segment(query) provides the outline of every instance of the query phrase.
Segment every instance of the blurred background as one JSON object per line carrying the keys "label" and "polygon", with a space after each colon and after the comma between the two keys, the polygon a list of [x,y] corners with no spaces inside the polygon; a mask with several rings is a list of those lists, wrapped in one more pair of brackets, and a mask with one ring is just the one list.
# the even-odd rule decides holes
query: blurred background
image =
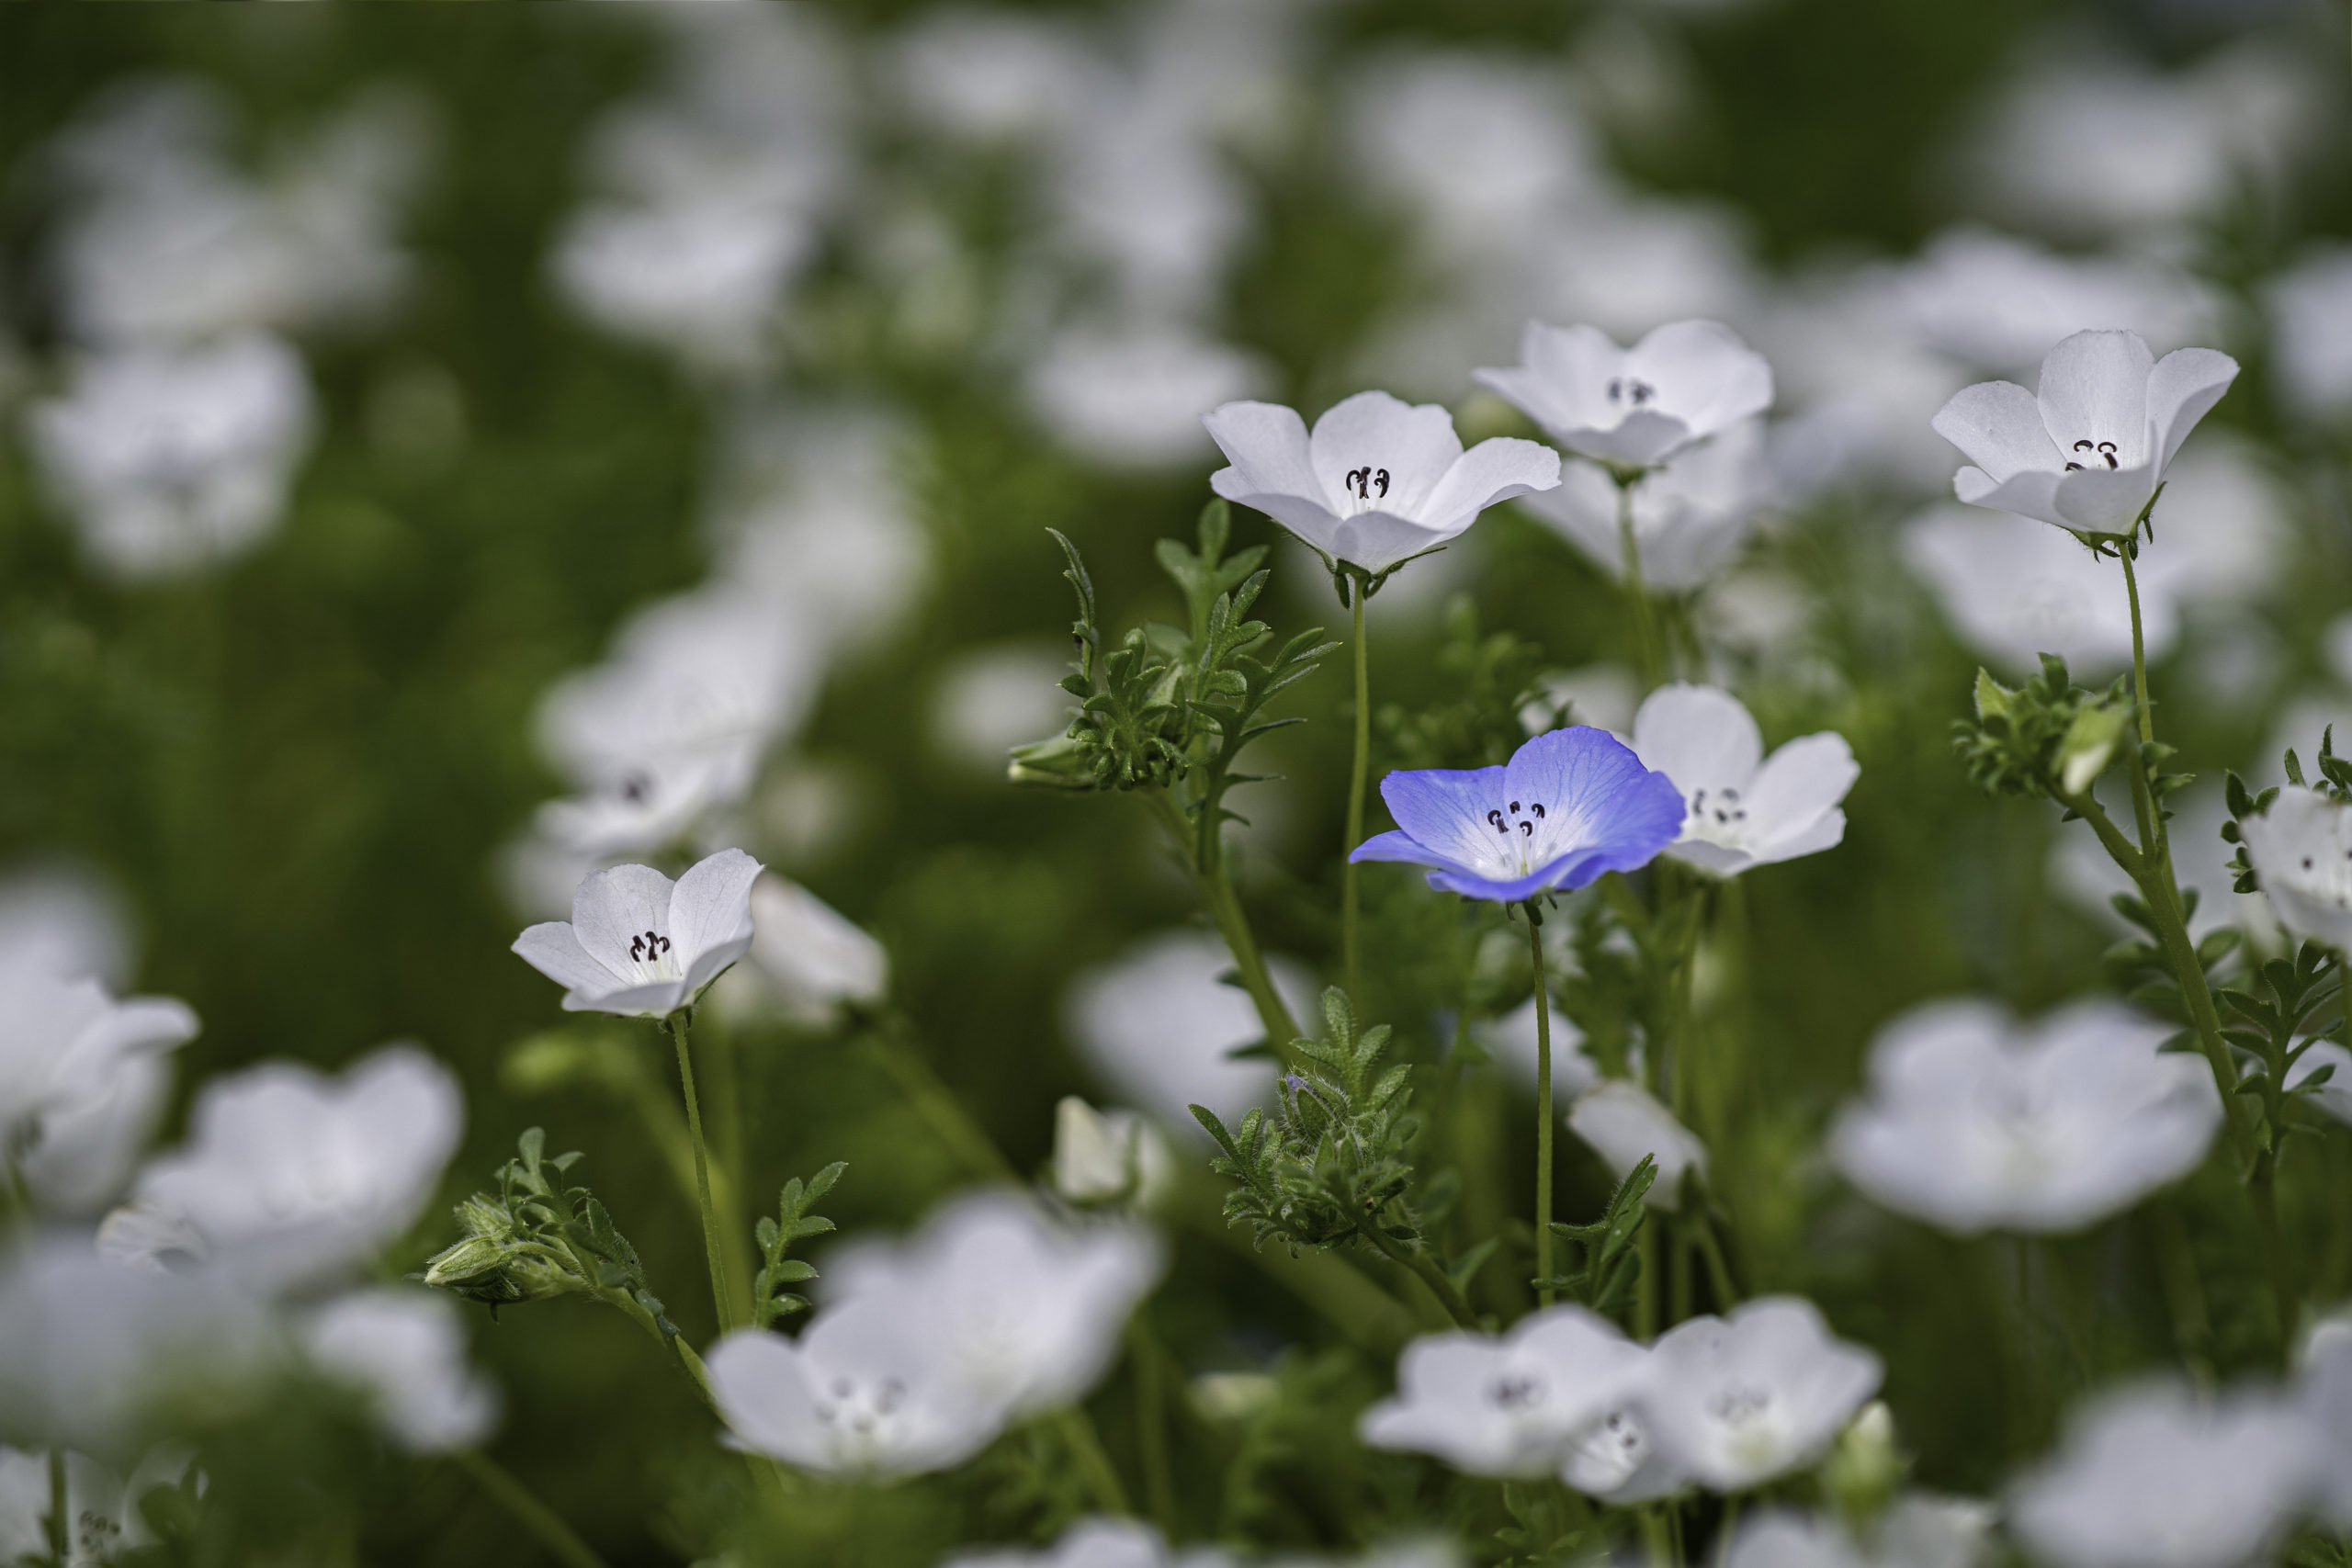
{"label": "blurred background", "polygon": [[[2129,664],[2115,585],[2053,531],[1946,506],[1954,458],[1927,421],[1960,385],[2030,374],[2052,342],[2087,325],[2227,349],[2247,368],[2177,468],[2148,583],[2165,729],[2210,786],[2232,765],[2262,784],[2352,705],[2352,164],[2344,15],[2306,0],[1139,0],[1130,5],[11,9],[0,39],[0,942],[74,927],[128,988],[186,998],[204,1021],[178,1084],[271,1055],[336,1066],[390,1038],[423,1042],[464,1079],[469,1129],[446,1196],[479,1186],[529,1123],[571,1149],[698,1340],[696,1228],[628,1100],[662,1066],[651,1027],[559,1031],[558,994],[506,950],[594,865],[741,844],[876,935],[924,1058],[1020,1170],[1043,1166],[1064,1093],[1170,1115],[1207,1091],[1162,1071],[1138,1016],[1247,1038],[1191,929],[1192,898],[1132,800],[1015,791],[1005,751],[1061,728],[1069,601],[1048,526],[1085,550],[1113,625],[1182,615],[1150,548],[1190,531],[1216,458],[1197,415],[1245,395],[1319,410],[1365,386],[1452,407],[1465,438],[1530,432],[1467,372],[1512,361],[1522,321],[1592,321],[1623,340],[1690,315],[1727,321],[1773,362],[1779,396],[1717,568],[1680,583],[1690,668],[1736,688],[1774,740],[1836,728],[1861,761],[1844,848],[1749,879],[1746,1077],[1701,1111],[1754,1279],[1818,1298],[1841,1330],[1883,1350],[1926,1482],[1982,1490],[2004,1469],[1947,1243],[1861,1205],[1811,1152],[1881,1021],[1920,999],[1973,988],[2030,1011],[2104,984],[2098,955],[2118,935],[2095,849],[2041,807],[1973,795],[1948,749],[1978,662],[2015,676],[2047,649],[2102,680]],[[1186,1510],[1239,1506],[1256,1540],[1336,1545],[1354,1517],[1418,1517],[1410,1464],[1322,1453],[1386,1380],[1217,1235],[1214,1215],[1171,1225],[1176,1263],[1149,1312],[1194,1389],[1204,1469],[1180,1474]],[[1477,679],[1526,683],[1622,729],[1634,694],[1614,580],[1560,525],[1506,506],[1372,604],[1376,768],[1422,761]],[[478,1322],[474,1348],[507,1395],[498,1454],[619,1564],[707,1551],[709,1419],[618,1315],[562,1302]],[[908,1225],[968,1173],[825,1013],[752,998],[729,1013],[752,1191],[845,1158],[829,1210],[847,1228]],[[1332,977],[1347,675],[1335,664],[1298,692],[1272,783],[1243,792],[1240,875],[1262,937],[1309,985]],[[1429,1064],[1453,1035],[1446,974],[1476,936],[1408,871],[1374,868],[1371,1007]],[[368,1482],[357,1527],[368,1561],[514,1562],[527,1547],[459,1475],[422,1461]],[[959,1533],[1021,1535],[1042,1509],[1002,1459],[901,1495],[874,1561],[926,1562]],[[1284,544],[1262,613],[1283,633],[1346,619],[1313,558]],[[2217,787],[2186,796],[2182,873],[2231,919]],[[2165,1333],[2135,1318],[2129,1288],[2096,1355],[2126,1366]],[[2302,1235],[2340,1296],[2352,1257],[2307,1201]],[[1235,1416],[1214,1397],[1229,1373],[1272,1373],[1281,1392]],[[450,1235],[438,1210],[389,1268],[411,1269]],[[1610,1183],[1582,1151],[1568,1156],[1586,1213]]]}

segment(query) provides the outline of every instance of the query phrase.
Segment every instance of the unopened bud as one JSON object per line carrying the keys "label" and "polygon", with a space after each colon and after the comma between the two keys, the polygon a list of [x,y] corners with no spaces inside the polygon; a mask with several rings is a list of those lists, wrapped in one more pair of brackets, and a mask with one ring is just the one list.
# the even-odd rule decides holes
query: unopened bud
{"label": "unopened bud", "polygon": [[1074,1204],[1088,1205],[1130,1201],[1148,1207],[1163,1194],[1172,1176],[1172,1158],[1159,1132],[1133,1111],[1099,1111],[1077,1096],[1064,1097],[1057,1107],[1052,1173],[1054,1185],[1060,1196]]}
{"label": "unopened bud", "polygon": [[2101,704],[2078,709],[2061,744],[2059,758],[2062,788],[2066,795],[2082,795],[2107,767],[2129,721],[2127,710]]}

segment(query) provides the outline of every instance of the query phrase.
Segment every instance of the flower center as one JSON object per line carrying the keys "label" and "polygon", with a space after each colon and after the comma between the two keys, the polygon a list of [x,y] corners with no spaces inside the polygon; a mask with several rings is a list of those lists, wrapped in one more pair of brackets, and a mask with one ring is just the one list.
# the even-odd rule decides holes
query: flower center
{"label": "flower center", "polygon": [[628,953],[632,961],[660,968],[664,967],[662,959],[673,950],[670,939],[650,930],[632,936]]}
{"label": "flower center", "polygon": [[1488,1388],[1489,1398],[1498,1408],[1508,1411],[1532,1407],[1543,1402],[1544,1388],[1538,1381],[1522,1373],[1498,1376]]}
{"label": "flower center", "polygon": [[1684,828],[1684,837],[1733,849],[1744,843],[1747,813],[1738,790],[1728,786],[1702,787],[1690,795]]}
{"label": "flower center", "polygon": [[1720,1420],[1737,1427],[1748,1424],[1763,1414],[1773,1402],[1770,1390],[1754,1385],[1736,1384],[1720,1391],[1711,1404],[1711,1411]]}
{"label": "flower center", "polygon": [[1375,503],[1385,499],[1390,490],[1391,477],[1389,469],[1366,466],[1348,470],[1343,476],[1342,490],[1348,500],[1348,509],[1351,515],[1369,509]]}
{"label": "flower center", "polygon": [[1545,806],[1539,802],[1529,804],[1523,809],[1521,801],[1514,800],[1508,805],[1508,820],[1503,808],[1489,809],[1486,818],[1501,838],[1502,858],[1507,864],[1515,857],[1520,874],[1524,874],[1531,869],[1529,851],[1536,831],[1536,823],[1546,818]]}
{"label": "flower center", "polygon": [[1606,388],[1607,397],[1612,405],[1639,409],[1656,398],[1656,388],[1634,376],[1611,378]]}
{"label": "flower center", "polygon": [[871,1436],[881,1420],[892,1415],[904,1402],[908,1390],[904,1380],[890,1374],[865,1388],[848,1376],[836,1376],[823,1394],[812,1402],[811,1412],[820,1424],[853,1433],[862,1438]]}
{"label": "flower center", "polygon": [[2114,469],[2119,467],[2117,444],[2111,441],[2097,442],[2086,438],[2074,442],[2072,449],[2073,457],[2064,464],[2066,471],[2079,471],[2088,468],[2096,468],[2103,459],[2106,468]]}

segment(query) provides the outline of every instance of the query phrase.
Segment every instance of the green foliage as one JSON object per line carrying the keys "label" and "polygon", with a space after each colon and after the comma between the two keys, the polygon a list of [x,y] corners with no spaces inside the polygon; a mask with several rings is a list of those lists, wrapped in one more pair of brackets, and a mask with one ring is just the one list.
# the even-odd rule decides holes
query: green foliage
{"label": "green foliage", "polygon": [[1257,1245],[1279,1238],[1295,1251],[1354,1243],[1378,1250],[1422,1246],[1422,1222],[1407,1198],[1415,1175],[1408,1155],[1419,1125],[1407,1111],[1411,1067],[1403,1062],[1379,1068],[1392,1032],[1383,1024],[1358,1032],[1345,993],[1333,987],[1322,998],[1328,1039],[1293,1042],[1300,1067],[1283,1076],[1273,1114],[1254,1108],[1230,1132],[1215,1113],[1197,1104],[1190,1108],[1221,1149],[1211,1168],[1237,1183],[1224,1203],[1228,1224],[1250,1225]]}
{"label": "green foliage", "polygon": [[1238,819],[1222,805],[1230,787],[1274,777],[1237,772],[1241,752],[1254,739],[1303,720],[1261,716],[1271,700],[1309,674],[1333,648],[1315,627],[1274,647],[1271,626],[1247,616],[1269,581],[1262,545],[1227,558],[1230,511],[1222,500],[1211,502],[1199,517],[1196,551],[1170,539],[1159,540],[1155,558],[1186,597],[1190,629],[1151,625],[1132,628],[1105,653],[1093,582],[1075,545],[1056,531],[1080,610],[1071,630],[1078,652],[1075,671],[1061,684],[1081,703],[1064,736],[1016,750],[1010,773],[1014,782],[1078,789],[1119,790],[1186,786],[1186,810],[1206,826]]}
{"label": "green foliage", "polygon": [[2222,1032],[2245,1068],[2239,1090],[2263,1105],[2273,1146],[2301,1124],[2288,1122],[2282,1110],[2290,1098],[2312,1093],[2331,1080],[2334,1066],[2324,1064],[2290,1089],[2287,1079],[2318,1037],[2317,1029],[2340,1018],[2344,976],[2343,962],[2327,948],[2306,941],[2290,957],[2273,958],[2251,968],[2250,984],[2216,989],[2215,1000],[2231,1022]]}
{"label": "green foliage", "polygon": [[832,1189],[847,1167],[838,1160],[809,1177],[805,1184],[797,1176],[787,1180],[781,1191],[777,1217],[762,1217],[754,1230],[763,1262],[753,1281],[754,1325],[768,1329],[778,1317],[809,1309],[808,1299],[784,1288],[815,1278],[818,1272],[808,1262],[788,1257],[794,1242],[834,1231],[832,1220],[808,1213],[812,1205]]}
{"label": "green foliage", "polygon": [[1396,766],[1408,769],[1470,768],[1504,764],[1528,735],[1522,714],[1532,706],[1543,710],[1543,728],[1555,728],[1569,716],[1547,698],[1537,679],[1543,668],[1543,650],[1537,644],[1509,629],[1485,632],[1475,599],[1463,593],[1448,601],[1444,637],[1432,660],[1433,670],[1448,683],[1448,694],[1418,711],[1395,703],[1384,704],[1374,714],[1375,732]]}
{"label": "green foliage", "polygon": [[1580,1250],[1582,1262],[1575,1271],[1532,1281],[1535,1288],[1554,1290],[1600,1313],[1611,1313],[1627,1301],[1639,1279],[1641,1259],[1635,1245],[1648,1211],[1645,1200],[1657,1175],[1654,1158],[1645,1155],[1617,1186],[1601,1215],[1596,1221],[1580,1224],[1554,1222],[1554,1234]]}
{"label": "green foliage", "polygon": [[582,1156],[577,1150],[547,1158],[543,1128],[532,1127],[519,1135],[518,1156],[499,1168],[497,1194],[475,1193],[454,1211],[465,1237],[429,1260],[421,1277],[424,1284],[496,1307],[578,1292],[608,1299],[617,1294],[642,1310],[665,1337],[674,1338],[680,1331],[667,1320],[663,1304],[654,1294],[634,1247],[615,1227],[605,1207],[585,1186],[564,1186],[559,1179]]}
{"label": "green foliage", "polygon": [[1974,687],[1975,721],[1955,721],[1955,746],[1972,784],[1986,793],[2032,796],[2083,795],[2106,764],[2129,723],[2131,705],[2127,679],[2120,677],[2103,692],[2075,685],[2064,660],[2044,653],[2041,671],[2019,688],[2005,687],[1981,668]]}

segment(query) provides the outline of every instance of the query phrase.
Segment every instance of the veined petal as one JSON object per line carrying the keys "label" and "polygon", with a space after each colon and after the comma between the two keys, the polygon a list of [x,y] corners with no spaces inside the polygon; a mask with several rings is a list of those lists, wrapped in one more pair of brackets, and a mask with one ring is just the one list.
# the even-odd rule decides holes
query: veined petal
{"label": "veined petal", "polygon": [[2014,513],[2064,527],[2080,526],[2070,523],[2058,510],[2056,492],[2062,474],[2054,471],[2026,470],[1999,482],[1981,468],[1964,466],[1955,473],[1954,491],[1959,500],[1969,504]]}
{"label": "veined petal", "polygon": [[2120,468],[2138,467],[2148,460],[2148,392],[2154,360],[2144,341],[2130,331],[2094,331],[2077,333],[2052,348],[2042,362],[2037,397],[2043,423],[2063,461],[2075,459],[2076,443],[2113,444],[2113,456]]}
{"label": "veined petal", "polygon": [[[689,1001],[691,995],[682,981],[658,981],[643,985],[627,986],[608,991],[587,987],[568,992],[560,1004],[565,1011],[599,1011],[622,1016],[666,1017]],[[603,983],[611,986],[609,977]]]}
{"label": "veined petal", "polygon": [[571,926],[579,945],[623,984],[638,979],[639,964],[629,953],[632,941],[650,931],[667,937],[673,886],[670,879],[652,868],[628,863],[595,873],[583,879],[574,895]]}
{"label": "veined petal", "polygon": [[750,902],[751,889],[762,868],[759,863],[740,849],[729,848],[706,858],[686,871],[676,883],[670,900],[668,932],[676,946],[676,961],[691,976],[703,954],[724,947],[733,951],[724,962],[730,963],[748,948],[754,929]]}
{"label": "veined petal", "polygon": [[[1860,769],[1847,739],[1832,730],[1795,739],[1777,749],[1757,772],[1744,795],[1750,820],[1762,829],[1757,836],[1760,848],[1780,849],[1813,829],[1825,816],[1833,814],[1858,779]],[[1840,836],[1843,824],[1842,813],[1838,813]]]}
{"label": "veined petal", "polygon": [[2146,390],[2146,404],[2156,471],[2160,476],[2174,458],[2186,436],[2230,388],[2240,369],[2233,357],[2211,349],[2193,347],[2177,350],[2157,362],[2150,375]]}
{"label": "veined petal", "polygon": [[1553,432],[1556,439],[1574,451],[1597,460],[1643,466],[1657,465],[1694,439],[1693,430],[1682,419],[1650,407],[1632,411],[1612,425],[1565,429]]}
{"label": "veined petal", "polygon": [[1376,572],[1459,536],[1475,517],[1464,517],[1456,527],[1437,528],[1384,511],[1372,511],[1338,520],[1330,533],[1329,544],[1322,547],[1335,558]]}
{"label": "veined petal", "polygon": [[1505,788],[1506,768],[1490,767],[1474,770],[1398,770],[1386,774],[1380,783],[1380,795],[1401,830],[1440,860],[1464,866],[1476,865],[1487,853],[1486,837],[1495,831],[1484,815],[1496,805],[1494,797]]}
{"label": "veined petal", "polygon": [[1544,804],[1546,812],[1531,850],[1531,859],[1546,865],[1588,845],[1609,851],[1638,851],[1642,864],[1678,834],[1686,809],[1681,793],[1665,774],[1649,771],[1631,750],[1607,732],[1589,726],[1575,726],[1534,737],[1520,748],[1506,769],[1505,790],[1512,797]]}
{"label": "veined petal", "polygon": [[1970,386],[1954,394],[1931,420],[1932,428],[1997,484],[2021,473],[2062,470],[2064,461],[2045,427],[2039,402],[2024,388],[2009,382],[1987,382]]}
{"label": "veined petal", "polygon": [[1686,423],[1694,437],[1704,437],[1770,407],[1774,388],[1769,363],[1727,326],[1711,320],[1690,320],[1667,323],[1653,330],[1624,355],[1625,372],[1655,386],[1658,401]]}
{"label": "veined petal", "polygon": [[1508,399],[1547,429],[1603,426],[1612,423],[1619,411],[1608,403],[1604,390],[1610,379],[1623,373],[1627,355],[1607,334],[1586,323],[1563,328],[1530,320],[1521,330],[1520,367],[1474,371],[1474,379]]}
{"label": "veined petal", "polygon": [[1634,720],[1633,748],[1644,764],[1665,773],[1681,792],[1728,787],[1747,793],[1762,757],[1761,735],[1753,718],[1736,698],[1718,688],[1675,682],[1659,688],[1644,701]]}
{"label": "veined petal", "polygon": [[1348,857],[1353,863],[1377,862],[1407,863],[1423,865],[1453,865],[1457,863],[1429,848],[1401,829],[1394,829],[1376,835],[1356,847]]}
{"label": "veined petal", "polygon": [[553,921],[536,924],[525,930],[510,949],[548,978],[572,991],[594,992],[618,985],[616,976],[589,954],[578,940],[573,927],[570,922]]}
{"label": "veined petal", "polygon": [[1504,501],[1556,487],[1560,483],[1561,462],[1557,453],[1536,443],[1518,438],[1496,437],[1484,441],[1457,458],[1438,482],[1423,504],[1420,513],[1432,527],[1451,528],[1458,518],[1466,524],[1485,509]]}
{"label": "veined petal", "polygon": [[1261,401],[1238,401],[1226,403],[1202,417],[1204,425],[1232,465],[1235,487],[1249,492],[1290,494],[1327,502],[1331,498],[1317,479],[1309,456],[1309,440],[1303,418],[1292,408]]}
{"label": "veined petal", "polygon": [[[1361,392],[1331,407],[1317,421],[1308,442],[1311,462],[1324,495],[1337,498],[1352,492],[1394,514],[1419,520],[1423,514],[1423,503],[1463,451],[1449,412],[1441,405],[1409,405],[1384,391]],[[1346,475],[1365,468],[1389,476],[1385,490],[1371,480],[1369,491],[1347,482]]]}
{"label": "veined petal", "polygon": [[1316,549],[1334,555],[1340,519],[1313,495],[1253,489],[1239,468],[1228,468],[1213,472],[1210,482],[1214,492],[1226,500],[1266,513]]}
{"label": "veined petal", "polygon": [[2121,533],[2128,531],[2152,495],[2157,476],[2152,464],[2112,469],[2089,466],[2060,476],[2053,493],[2058,515],[2069,526],[2091,532]]}

